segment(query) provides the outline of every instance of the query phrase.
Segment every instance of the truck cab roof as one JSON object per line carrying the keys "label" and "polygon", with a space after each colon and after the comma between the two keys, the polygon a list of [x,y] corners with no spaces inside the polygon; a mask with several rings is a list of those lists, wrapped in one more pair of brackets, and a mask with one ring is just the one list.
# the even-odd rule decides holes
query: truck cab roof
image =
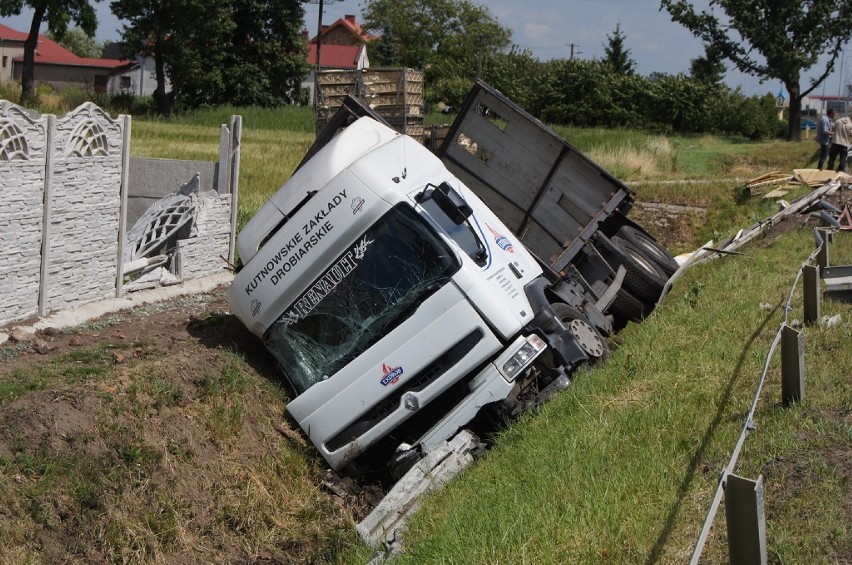
{"label": "truck cab roof", "polygon": [[402,135],[368,117],[362,117],[340,133],[324,147],[275,192],[241,231],[237,243],[240,258],[243,264],[248,263],[271,233],[285,221],[305,199],[320,190],[341,172],[365,155],[384,144]]}

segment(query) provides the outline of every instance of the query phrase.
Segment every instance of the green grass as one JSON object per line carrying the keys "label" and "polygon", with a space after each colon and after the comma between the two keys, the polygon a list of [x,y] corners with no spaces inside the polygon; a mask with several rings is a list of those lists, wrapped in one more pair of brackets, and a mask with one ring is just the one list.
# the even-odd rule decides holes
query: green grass
{"label": "green grass", "polygon": [[[814,142],[791,143],[777,142],[753,143],[740,138],[728,139],[711,136],[667,136],[635,130],[584,129],[555,126],[554,130],[617,177],[629,183],[635,181],[660,182],[659,198],[673,198],[672,203],[692,201],[717,202],[711,195],[739,186],[743,181],[723,180],[716,187],[699,184],[670,184],[677,181],[712,179],[748,179],[772,170],[790,171],[814,163]],[[201,160],[217,160],[219,145],[219,124],[228,123],[232,114],[239,113],[244,118],[240,171],[238,229],[242,228],[270,196],[287,181],[314,139],[312,109],[303,107],[289,107],[281,109],[227,108],[206,109],[174,117],[167,121],[145,118],[133,121],[131,153],[136,156]],[[455,117],[430,113],[429,123],[448,123]],[[643,184],[642,192],[654,191]],[[728,210],[724,210],[723,217],[731,217]],[[657,197],[652,195],[643,198],[648,201]]]}
{"label": "green grass", "polygon": [[[428,501],[410,524],[408,552],[399,562],[612,563],[683,562],[688,559],[721,472],[737,439],[767,351],[780,321],[779,308],[801,263],[815,247],[810,230],[799,230],[768,246],[762,239],[746,248],[748,255],[704,263],[686,276],[651,320],[623,331],[613,357],[597,370],[582,372],[568,390],[500,435],[493,450],[477,465]],[[757,430],[748,438],[737,472],[751,478],[763,473],[767,487],[767,521],[770,554],[783,563],[826,563],[851,556],[852,546],[846,506],[850,429],[837,414],[849,413],[852,397],[848,376],[835,369],[852,365],[852,348],[842,346],[850,334],[852,310],[848,304],[824,304],[823,313],[841,313],[843,321],[837,328],[807,328],[807,399],[789,410],[780,406],[779,360],[776,354],[756,418]],[[706,557],[708,562],[725,562],[724,515],[720,513]],[[846,237],[844,254],[851,256],[852,238]],[[790,317],[801,316],[800,296]],[[765,312],[760,303],[772,304],[775,308]]]}
{"label": "green grass", "polygon": [[130,344],[119,342],[105,342],[93,348],[80,348],[69,353],[50,358],[48,362],[35,364],[26,368],[17,369],[7,374],[0,374],[0,404],[9,403],[31,392],[55,387],[60,388],[67,388],[84,381],[105,376],[110,373],[114,364],[113,350],[130,348]]}

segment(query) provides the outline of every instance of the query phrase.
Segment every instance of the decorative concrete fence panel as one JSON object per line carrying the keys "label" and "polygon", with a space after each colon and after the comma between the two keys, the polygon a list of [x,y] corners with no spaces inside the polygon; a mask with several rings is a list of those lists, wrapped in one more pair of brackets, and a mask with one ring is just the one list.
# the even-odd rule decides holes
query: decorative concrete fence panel
{"label": "decorative concrete fence panel", "polygon": [[21,108],[5,100],[0,100],[0,195],[4,204],[0,207],[0,320],[25,318],[37,314],[39,301],[39,286],[42,252],[42,229],[44,218],[43,198],[45,186],[47,123],[47,117],[33,118]]}
{"label": "decorative concrete fence panel", "polygon": [[[223,272],[234,258],[241,127],[241,117],[233,116],[230,124],[221,126],[218,162],[204,162],[138,158],[131,168],[130,149],[131,117],[122,115],[115,119],[93,104],[87,102],[59,120],[54,115],[41,115],[0,99],[0,218],[0,325],[77,306],[106,298],[119,297],[129,291]],[[186,212],[181,224],[170,235],[164,227],[175,210]],[[145,241],[133,240],[127,227],[138,218],[143,230],[129,231],[143,234]],[[150,255],[129,257],[145,245],[149,243]]]}
{"label": "decorative concrete fence panel", "polygon": [[119,266],[119,226],[121,210],[122,167],[125,143],[125,130],[129,128],[129,120],[120,117],[116,121],[92,103],[86,103],[57,121],[53,150],[52,186],[47,203],[50,221],[46,231],[48,235],[45,307],[47,311],[66,309],[75,305],[116,296],[116,278]]}

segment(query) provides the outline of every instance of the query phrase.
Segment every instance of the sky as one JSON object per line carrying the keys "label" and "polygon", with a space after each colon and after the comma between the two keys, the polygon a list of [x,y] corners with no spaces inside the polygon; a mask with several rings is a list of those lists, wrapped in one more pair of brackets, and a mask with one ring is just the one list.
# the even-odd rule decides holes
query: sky
{"label": "sky", "polygon": [[[602,58],[607,38],[619,23],[638,74],[647,75],[655,71],[667,73],[689,72],[690,60],[703,54],[703,45],[680,25],[672,22],[657,0],[473,0],[476,4],[485,5],[501,24],[513,30],[513,43],[529,50],[541,60],[569,57],[572,43],[575,58]],[[740,86],[746,95],[783,92],[783,85],[777,80],[760,83],[758,79],[732,70],[729,62],[725,81],[732,87]],[[840,84],[852,82],[852,43],[837,63],[835,71],[813,94],[841,95]],[[97,4],[99,26],[96,36],[99,41],[119,39],[122,25],[109,11],[109,1],[105,0]],[[360,19],[362,0],[324,0],[323,23],[328,24],[347,14],[354,14]],[[305,5],[305,25],[312,35],[316,34],[318,19],[318,0]],[[24,32],[29,28],[31,13],[13,18],[1,18],[0,22]],[[802,88],[807,87],[809,74],[802,77]],[[841,82],[841,71],[847,80]]]}

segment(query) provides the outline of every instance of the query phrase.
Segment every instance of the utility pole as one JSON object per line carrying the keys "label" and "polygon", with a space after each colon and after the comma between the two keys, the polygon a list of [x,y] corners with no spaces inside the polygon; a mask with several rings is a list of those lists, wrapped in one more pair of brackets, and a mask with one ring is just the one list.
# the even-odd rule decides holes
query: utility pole
{"label": "utility pole", "polygon": [[[569,60],[573,60],[575,53],[575,47],[579,49],[580,45],[575,43],[567,43],[569,44],[565,44],[570,48]],[[582,51],[578,49],[577,50],[576,52],[578,55],[582,53]]]}
{"label": "utility pole", "polygon": [[314,85],[314,100],[315,108],[318,98],[318,87],[317,89],[318,74],[321,68],[322,28],[323,30],[322,22],[324,7],[324,3],[333,4],[336,0],[308,0],[308,3],[313,4],[318,4],[318,20],[317,35],[316,39],[317,47],[316,51],[317,55],[315,68]]}

